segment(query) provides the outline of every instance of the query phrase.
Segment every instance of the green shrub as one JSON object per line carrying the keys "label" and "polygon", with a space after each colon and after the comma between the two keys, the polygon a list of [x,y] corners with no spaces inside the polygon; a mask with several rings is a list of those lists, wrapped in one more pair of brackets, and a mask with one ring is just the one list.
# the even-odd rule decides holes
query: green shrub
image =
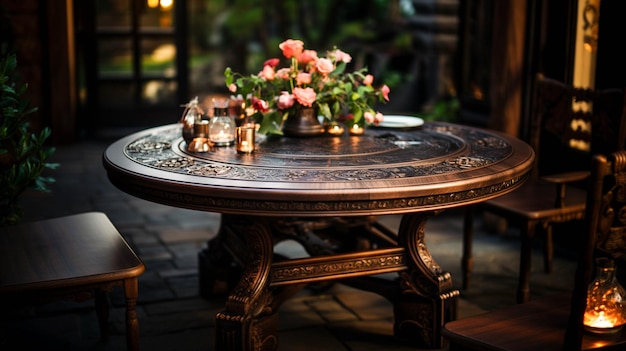
{"label": "green shrub", "polygon": [[52,132],[47,127],[38,133],[30,132],[27,116],[38,109],[29,106],[29,101],[21,97],[28,86],[18,86],[14,80],[14,74],[17,64],[16,54],[1,54],[0,59],[0,225],[4,225],[17,223],[24,213],[18,203],[18,196],[29,188],[40,191],[49,191],[48,184],[55,181],[50,177],[43,177],[42,173],[45,168],[55,169],[59,164],[46,163],[47,159],[54,153],[55,149],[46,145],[46,141]]}

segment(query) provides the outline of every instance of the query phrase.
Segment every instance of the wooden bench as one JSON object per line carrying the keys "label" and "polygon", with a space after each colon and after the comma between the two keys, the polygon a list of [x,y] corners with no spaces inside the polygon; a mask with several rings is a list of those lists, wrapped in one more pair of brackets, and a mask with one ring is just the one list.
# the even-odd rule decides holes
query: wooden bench
{"label": "wooden bench", "polygon": [[94,297],[100,325],[101,338],[106,339],[107,333],[108,306],[106,293],[111,291],[113,286],[123,286],[126,303],[126,333],[128,350],[139,350],[139,336],[136,306],[138,295],[138,282],[137,277],[145,271],[145,266],[123,238],[104,213],[90,212],[80,214],[5,227],[0,227],[0,304],[4,308],[19,305],[38,304],[60,299],[71,299],[79,301]]}

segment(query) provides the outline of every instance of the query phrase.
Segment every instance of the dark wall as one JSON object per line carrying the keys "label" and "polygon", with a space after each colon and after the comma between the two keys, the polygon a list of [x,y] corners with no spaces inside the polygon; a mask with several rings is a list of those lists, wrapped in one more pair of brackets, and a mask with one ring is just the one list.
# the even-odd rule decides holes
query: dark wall
{"label": "dark wall", "polygon": [[596,77],[596,86],[601,89],[606,88],[621,88],[626,87],[626,54],[624,49],[626,30],[626,21],[624,17],[626,13],[626,1],[620,0],[602,0],[600,12],[600,20]]}
{"label": "dark wall", "polygon": [[29,84],[24,97],[30,100],[31,106],[38,107],[38,111],[31,115],[31,123],[33,128],[37,130],[50,123],[49,118],[46,118],[47,112],[47,104],[44,98],[43,90],[45,85],[44,78],[46,74],[44,62],[45,42],[41,42],[42,24],[41,14],[38,1],[34,0],[22,0],[18,1],[8,0],[0,0],[0,43],[6,45],[6,51],[15,53],[17,58],[16,82],[20,85]]}

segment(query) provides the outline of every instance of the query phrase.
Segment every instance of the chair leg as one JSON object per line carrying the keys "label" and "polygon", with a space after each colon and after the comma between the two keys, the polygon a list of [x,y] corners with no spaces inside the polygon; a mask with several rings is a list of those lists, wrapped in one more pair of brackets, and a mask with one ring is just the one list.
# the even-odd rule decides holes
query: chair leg
{"label": "chair leg", "polygon": [[138,282],[137,277],[135,277],[124,280],[124,291],[126,302],[126,326],[127,348],[130,351],[139,351],[139,337],[138,320],[136,311],[136,307],[138,295]]}
{"label": "chair leg", "polygon": [[536,221],[527,221],[526,226],[522,226],[521,235],[521,247],[520,254],[519,273],[516,303],[526,303],[529,299],[531,263],[532,259],[532,244],[537,224]]}
{"label": "chair leg", "polygon": [[553,226],[547,223],[543,225],[544,251],[544,272],[548,274],[552,272],[553,266],[553,254],[554,250],[553,237]]}
{"label": "chair leg", "polygon": [[95,301],[96,311],[98,318],[100,333],[100,337],[102,341],[106,341],[108,338],[108,328],[109,308],[107,296],[106,292],[99,289],[95,291],[94,297]]}
{"label": "chair leg", "polygon": [[463,274],[462,288],[466,291],[469,287],[470,281],[470,276],[473,269],[472,245],[473,241],[473,212],[471,206],[466,208],[464,213],[463,232],[463,247],[462,262],[461,262]]}

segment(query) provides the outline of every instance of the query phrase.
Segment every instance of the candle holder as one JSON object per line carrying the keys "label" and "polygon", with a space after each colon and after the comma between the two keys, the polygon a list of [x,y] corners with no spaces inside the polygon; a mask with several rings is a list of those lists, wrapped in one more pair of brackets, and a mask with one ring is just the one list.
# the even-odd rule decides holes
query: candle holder
{"label": "candle holder", "polygon": [[357,136],[363,135],[365,131],[364,127],[361,126],[357,124],[353,124],[349,129],[349,131],[350,135]]}
{"label": "candle holder", "polygon": [[344,128],[340,125],[337,123],[333,123],[328,126],[327,131],[328,134],[334,136],[341,136],[344,132]]}
{"label": "candle holder", "polygon": [[182,135],[184,140],[189,144],[195,136],[195,123],[197,123],[201,120],[203,112],[199,105],[198,96],[191,100],[186,104],[180,107],[186,107],[181,118],[182,130]]}
{"label": "candle holder", "polygon": [[615,265],[612,259],[605,258],[598,258],[596,261],[597,267],[595,279],[590,283],[588,287],[586,307],[583,324],[587,331],[594,334],[614,334],[620,331],[626,322],[626,313],[625,306],[626,292],[616,279],[615,274]]}
{"label": "candle holder", "polygon": [[252,153],[255,148],[255,133],[256,131],[254,125],[244,125],[236,128],[236,138],[235,136],[236,151],[239,153]]}
{"label": "candle holder", "polygon": [[194,132],[193,134],[195,138],[208,138],[209,136],[209,121],[207,120],[199,120],[195,122],[194,127]]}
{"label": "candle holder", "polygon": [[234,119],[229,114],[228,99],[213,99],[214,109],[214,114],[209,123],[209,139],[213,142],[215,146],[225,146],[232,145],[235,140],[235,131],[236,125]]}
{"label": "candle holder", "polygon": [[192,139],[193,140],[188,143],[187,151],[191,152],[195,152],[202,153],[209,152],[212,148],[212,144],[210,140],[208,138],[204,137],[197,137]]}

